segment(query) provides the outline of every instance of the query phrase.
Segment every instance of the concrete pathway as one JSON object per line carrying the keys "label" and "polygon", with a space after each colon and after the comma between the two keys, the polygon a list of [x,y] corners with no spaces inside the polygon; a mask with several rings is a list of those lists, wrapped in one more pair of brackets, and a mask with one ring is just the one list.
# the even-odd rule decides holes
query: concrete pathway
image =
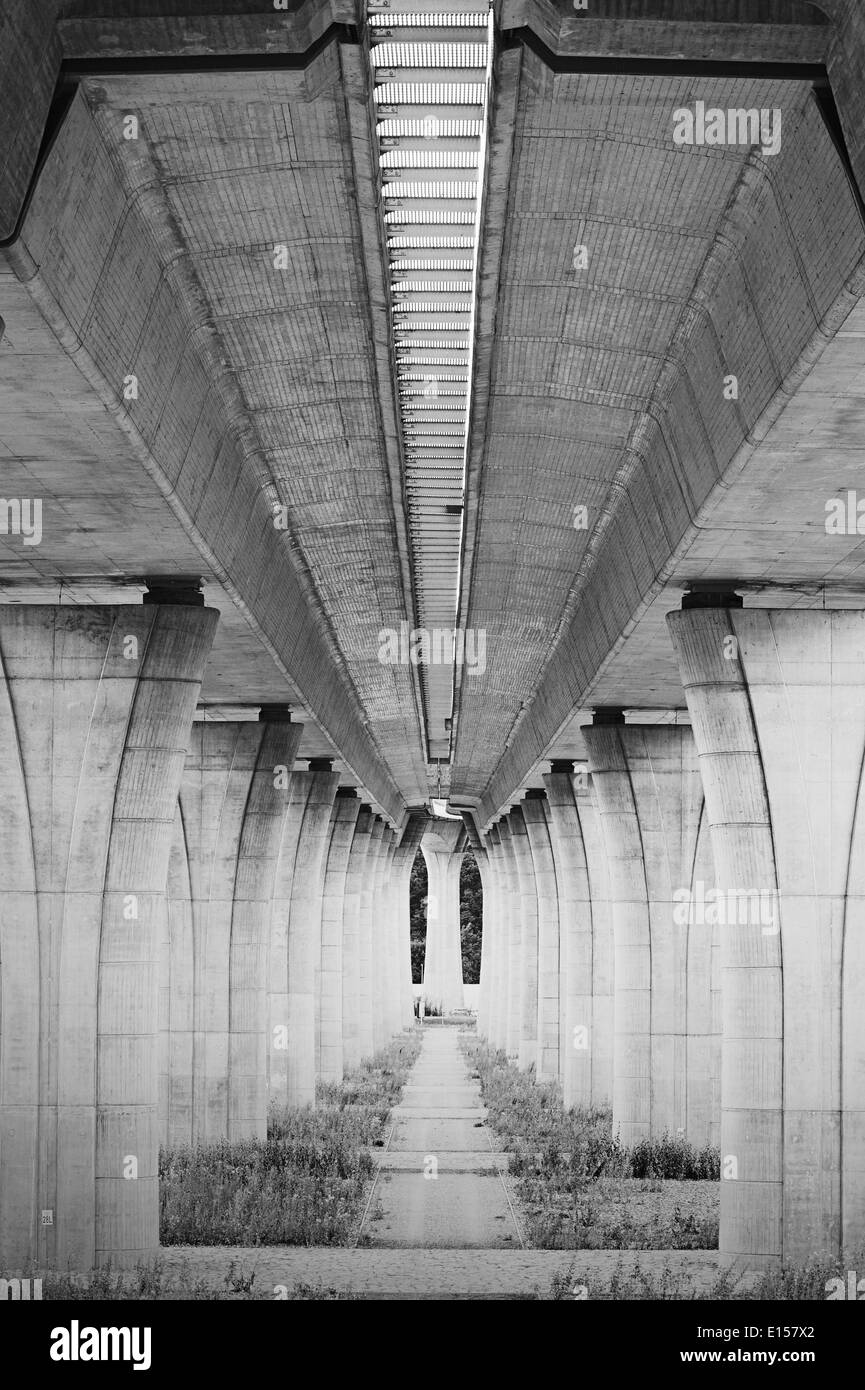
{"label": "concrete pathway", "polygon": [[[456,1028],[425,1029],[422,1049],[404,1088],[401,1102],[392,1113],[393,1130],[386,1151],[381,1155],[378,1179],[361,1230],[363,1240],[377,1247],[409,1247],[423,1249],[520,1249],[522,1236],[506,1184],[507,1155],[494,1149],[478,1082],[459,1048]],[[377,1214],[379,1202],[384,1213]]]}
{"label": "concrete pathway", "polygon": [[[254,1290],[256,1298],[279,1298],[299,1283],[336,1290],[357,1298],[379,1300],[476,1300],[549,1298],[551,1279],[568,1277],[564,1297],[599,1297],[612,1275],[626,1276],[638,1268],[658,1279],[667,1271],[691,1293],[709,1289],[723,1263],[717,1251],[553,1251],[522,1248],[522,1236],[507,1184],[507,1155],[496,1150],[478,1084],[458,1046],[458,1029],[426,1027],[421,1052],[404,1089],[401,1103],[392,1113],[392,1128],[386,1149],[379,1153],[379,1170],[359,1231],[371,1245],[357,1247],[166,1247],[160,1257],[168,1285],[184,1274],[217,1286],[228,1277],[255,1274]],[[380,1198],[383,1215],[376,1218]]]}
{"label": "concrete pathway", "polygon": [[688,1290],[709,1289],[722,1263],[717,1251],[548,1251],[522,1248],[522,1235],[507,1185],[507,1154],[496,1150],[477,1082],[459,1048],[457,1028],[425,1028],[422,1050],[391,1118],[392,1129],[359,1231],[371,1246],[310,1248],[169,1247],[162,1254],[169,1280],[185,1266],[190,1275],[219,1283],[233,1262],[236,1272],[254,1272],[257,1297],[275,1297],[299,1283],[335,1289],[361,1299],[424,1300],[529,1299],[549,1295],[552,1278],[569,1275],[565,1297],[598,1296],[614,1274],[626,1275],[638,1268],[659,1278],[665,1270],[682,1277]]}

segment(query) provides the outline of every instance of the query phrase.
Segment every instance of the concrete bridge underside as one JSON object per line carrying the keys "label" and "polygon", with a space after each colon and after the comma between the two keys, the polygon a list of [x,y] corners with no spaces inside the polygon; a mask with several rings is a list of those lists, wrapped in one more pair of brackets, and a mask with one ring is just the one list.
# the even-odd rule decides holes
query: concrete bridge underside
{"label": "concrete bridge underside", "polygon": [[[458,864],[471,847],[484,883],[484,933],[479,1030],[518,1065],[561,1083],[567,1104],[607,1104],[626,1142],[669,1131],[722,1149],[721,1251],[765,1264],[865,1243],[865,1076],[862,795],[865,748],[865,519],[858,511],[865,415],[865,12],[856,0],[596,0],[584,14],[563,0],[362,3],[300,0],[252,14],[233,0],[156,3],[3,0],[0,40],[0,1019],[0,1266],[130,1262],[158,1247],[157,1145],[264,1135],[269,1104],[314,1104],[316,1079],[334,1080],[412,1022],[408,882],[419,848],[430,875],[426,988],[430,1002],[460,1007]],[[675,141],[676,112],[767,112],[776,138]],[[436,612],[459,643],[416,645]]]}

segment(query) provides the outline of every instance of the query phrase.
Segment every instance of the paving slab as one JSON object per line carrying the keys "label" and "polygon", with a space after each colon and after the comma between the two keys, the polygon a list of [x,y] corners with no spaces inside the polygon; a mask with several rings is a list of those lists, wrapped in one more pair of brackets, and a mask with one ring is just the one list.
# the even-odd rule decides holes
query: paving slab
{"label": "paving slab", "polygon": [[479,1170],[459,1173],[440,1171],[436,1160],[435,1169],[430,1163],[425,1171],[383,1173],[377,1190],[384,1214],[365,1224],[365,1235],[376,1245],[434,1248],[495,1248],[511,1245],[518,1249],[521,1241],[499,1173]]}
{"label": "paving slab", "polygon": [[398,1105],[392,1112],[392,1117],[396,1119],[401,1117],[412,1118],[426,1117],[444,1119],[486,1120],[488,1113],[484,1107],[475,1108],[465,1107],[460,1108],[444,1105],[436,1107],[432,1106],[410,1106]]}
{"label": "paving slab", "polygon": [[509,1157],[508,1153],[476,1150],[455,1151],[433,1150],[395,1150],[391,1148],[377,1159],[381,1170],[389,1169],[422,1172],[430,1156],[436,1157],[439,1172],[466,1172],[507,1171]]}
{"label": "paving slab", "polygon": [[446,1093],[447,1104],[455,1108],[477,1109],[479,1097],[476,1089],[463,1086],[438,1084],[422,1086],[405,1085],[400,1103],[403,1108],[414,1108],[439,1107]]}
{"label": "paving slab", "polygon": [[416,1118],[399,1118],[389,1146],[390,1150],[412,1150],[438,1154],[455,1151],[480,1152],[490,1149],[489,1130],[483,1122],[463,1119],[431,1119],[420,1116]]}

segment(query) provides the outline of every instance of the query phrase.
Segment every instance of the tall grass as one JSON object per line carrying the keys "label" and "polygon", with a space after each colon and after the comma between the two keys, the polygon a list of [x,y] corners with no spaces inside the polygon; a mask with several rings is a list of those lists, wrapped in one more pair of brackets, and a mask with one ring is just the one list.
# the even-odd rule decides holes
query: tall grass
{"label": "tall grass", "polygon": [[516,1176],[567,1172],[570,1177],[589,1182],[600,1177],[694,1180],[720,1180],[720,1153],[711,1145],[698,1150],[684,1139],[665,1134],[658,1139],[644,1140],[629,1149],[613,1135],[611,1109],[601,1107],[564,1109],[560,1085],[554,1082],[537,1084],[533,1070],[521,1071],[511,1065],[504,1053],[468,1039],[463,1045],[479,1076],[484,1103],[489,1112],[490,1123],[514,1154],[509,1169]]}
{"label": "tall grass", "polygon": [[420,1038],[413,1032],[394,1041],[338,1084],[319,1085],[316,1108],[283,1108],[270,1112],[267,1139],[199,1146],[180,1146],[160,1151],[160,1238],[162,1245],[338,1245],[352,1242],[376,1166],[370,1150],[383,1145],[389,1111],[398,1100],[408,1072],[420,1049]]}
{"label": "tall grass", "polygon": [[716,1249],[718,1237],[717,1197],[713,1188],[683,1189],[677,1184],[720,1181],[720,1155],[711,1145],[698,1150],[682,1138],[666,1135],[627,1147],[613,1134],[611,1110],[599,1107],[565,1109],[558,1083],[536,1083],[533,1070],[522,1072],[509,1063],[505,1054],[466,1037],[461,1044],[477,1072],[490,1123],[509,1154],[509,1172],[515,1179],[530,1244],[540,1248]]}

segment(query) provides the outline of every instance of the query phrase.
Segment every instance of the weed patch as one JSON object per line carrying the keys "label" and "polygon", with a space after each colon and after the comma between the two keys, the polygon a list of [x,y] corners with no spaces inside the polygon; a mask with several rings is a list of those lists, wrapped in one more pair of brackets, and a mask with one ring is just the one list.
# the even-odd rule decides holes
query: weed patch
{"label": "weed patch", "polygon": [[270,1112],[267,1139],[163,1149],[160,1154],[160,1238],[162,1245],[336,1245],[352,1243],[376,1166],[371,1151],[383,1145],[389,1109],[397,1102],[409,1070],[420,1048],[420,1038],[413,1032],[398,1039],[338,1084],[319,1085],[316,1108],[284,1108]]}

